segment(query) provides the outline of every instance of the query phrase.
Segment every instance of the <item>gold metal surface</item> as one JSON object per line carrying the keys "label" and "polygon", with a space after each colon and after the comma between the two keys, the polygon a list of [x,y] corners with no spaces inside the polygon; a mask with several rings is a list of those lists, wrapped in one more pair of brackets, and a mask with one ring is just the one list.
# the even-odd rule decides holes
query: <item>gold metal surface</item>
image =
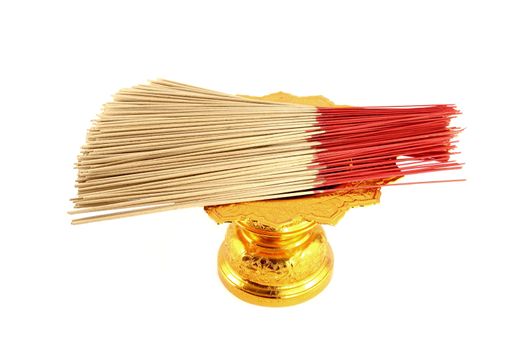
{"label": "gold metal surface", "polygon": [[279,231],[272,230],[253,221],[244,221],[230,224],[224,241],[220,249],[218,259],[218,271],[221,280],[228,290],[241,299],[254,304],[266,306],[288,306],[303,302],[313,297],[325,288],[331,278],[333,265],[333,254],[320,225],[314,222],[303,221],[297,224],[288,226]]}
{"label": "gold metal surface", "polygon": [[[332,101],[325,97],[320,95],[312,96],[296,96],[288,93],[282,92],[278,92],[260,97],[255,96],[241,95],[241,96],[252,99],[268,101],[309,105],[317,107],[332,107],[336,106]],[[339,105],[340,107],[343,105]]]}
{"label": "gold metal surface", "polygon": [[[287,306],[303,302],[315,296],[326,287],[331,278],[333,266],[333,254],[320,224],[336,225],[350,207],[363,206],[378,203],[381,194],[378,186],[398,179],[392,178],[365,182],[341,187],[337,192],[296,198],[258,201],[205,207],[207,214],[218,223],[231,222],[218,254],[218,271],[221,280],[229,291],[244,301],[254,304],[266,306]],[[286,93],[281,92],[261,97],[245,96],[250,98],[311,105],[316,106],[335,106],[330,100],[322,96],[299,97]],[[355,189],[355,185],[368,185],[373,187]]]}
{"label": "gold metal surface", "polygon": [[280,230],[284,227],[306,221],[310,221],[322,224],[335,225],[350,208],[369,205],[379,203],[381,193],[379,187],[362,189],[342,188],[334,193],[315,195],[296,198],[257,201],[205,207],[206,212],[218,223],[235,222],[254,220],[261,224]]}

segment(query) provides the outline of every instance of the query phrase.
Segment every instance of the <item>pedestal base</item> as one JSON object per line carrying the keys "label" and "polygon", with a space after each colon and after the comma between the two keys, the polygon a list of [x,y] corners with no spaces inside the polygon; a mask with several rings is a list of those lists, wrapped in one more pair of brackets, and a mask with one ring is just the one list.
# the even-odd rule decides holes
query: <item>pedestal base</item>
{"label": "pedestal base", "polygon": [[249,303],[266,306],[287,306],[297,304],[308,300],[316,295],[326,287],[330,280],[333,268],[333,253],[327,241],[322,227],[317,223],[306,221],[279,230],[250,221],[232,223],[229,227],[224,241],[220,249],[218,257],[218,271],[221,280],[228,290],[241,299]]}

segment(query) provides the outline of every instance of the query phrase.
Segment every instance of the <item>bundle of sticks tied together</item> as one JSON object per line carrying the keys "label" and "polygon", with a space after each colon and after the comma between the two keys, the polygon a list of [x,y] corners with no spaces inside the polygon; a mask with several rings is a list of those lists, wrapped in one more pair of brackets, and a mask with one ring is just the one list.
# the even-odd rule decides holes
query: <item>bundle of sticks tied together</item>
{"label": "bundle of sticks tied together", "polygon": [[87,139],[78,158],[78,196],[73,199],[75,207],[71,214],[89,214],[72,222],[81,223],[193,206],[203,206],[310,195],[337,190],[342,185],[359,187],[371,180],[460,168],[461,164],[450,159],[460,129],[450,126],[450,120],[460,112],[452,105],[361,107],[321,107],[257,100],[218,92],[165,80],[159,80],[119,91],[112,102],[106,104],[88,132]]}

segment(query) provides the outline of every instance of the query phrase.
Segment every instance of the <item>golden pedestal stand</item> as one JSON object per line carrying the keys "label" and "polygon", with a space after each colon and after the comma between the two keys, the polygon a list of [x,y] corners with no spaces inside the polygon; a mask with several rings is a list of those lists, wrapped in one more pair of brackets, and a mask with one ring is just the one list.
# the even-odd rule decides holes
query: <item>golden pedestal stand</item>
{"label": "golden pedestal stand", "polygon": [[[303,302],[315,296],[325,288],[330,280],[333,268],[333,254],[320,223],[335,225],[350,207],[379,203],[380,187],[362,189],[342,188],[336,192],[324,195],[317,195],[297,198],[251,202],[205,207],[206,212],[218,223],[231,222],[218,255],[218,271],[221,280],[228,290],[241,299],[250,303],[267,306],[287,306]],[[276,101],[307,104],[317,106],[335,106],[329,100],[321,96],[299,97],[283,93],[278,93],[262,97],[250,97]],[[376,186],[395,180],[388,179],[367,183]]]}
{"label": "golden pedestal stand", "polygon": [[257,305],[274,306],[288,306],[308,300],[324,289],[330,280],[333,267],[333,254],[320,224],[335,224],[350,207],[378,203],[380,194],[380,188],[342,191],[327,195],[319,195],[293,199],[272,200],[206,207],[207,213],[218,223],[231,222],[218,255],[218,270],[221,280],[228,290],[243,300]]}
{"label": "golden pedestal stand", "polygon": [[305,221],[290,227],[288,232],[274,231],[260,228],[253,222],[238,222],[230,225],[225,239],[219,251],[218,263],[219,275],[224,285],[235,295],[244,300],[258,305],[279,306],[291,305],[307,300],[321,291],[328,283],[332,274],[333,260],[332,251],[319,224]]}

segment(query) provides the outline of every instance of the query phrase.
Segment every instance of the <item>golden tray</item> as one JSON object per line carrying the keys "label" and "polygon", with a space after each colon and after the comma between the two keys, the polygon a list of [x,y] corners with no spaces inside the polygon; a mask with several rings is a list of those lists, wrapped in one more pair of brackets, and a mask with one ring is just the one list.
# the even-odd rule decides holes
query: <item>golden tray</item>
{"label": "golden tray", "polygon": [[[379,203],[381,185],[393,181],[398,178],[381,180],[365,182],[373,187],[356,189],[349,186],[332,193],[287,199],[269,200],[204,207],[209,216],[219,224],[230,222],[224,241],[219,249],[218,260],[218,271],[221,281],[230,292],[241,299],[252,304],[268,306],[288,306],[303,302],[315,296],[327,286],[331,278],[333,269],[333,254],[321,224],[335,225],[343,216],[349,208]],[[317,106],[335,106],[331,101],[322,96],[299,97],[280,92],[262,97],[246,96],[255,99],[296,103]]]}

